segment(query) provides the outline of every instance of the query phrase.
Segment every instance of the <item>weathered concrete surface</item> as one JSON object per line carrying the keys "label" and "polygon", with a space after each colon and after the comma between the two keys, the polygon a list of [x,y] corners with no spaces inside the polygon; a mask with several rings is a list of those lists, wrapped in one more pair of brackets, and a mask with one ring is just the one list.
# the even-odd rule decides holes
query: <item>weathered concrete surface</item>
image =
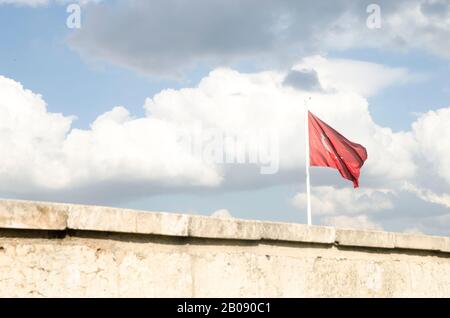
{"label": "weathered concrete surface", "polygon": [[397,297],[401,296],[450,297],[450,238],[370,231],[360,231],[325,227],[218,218],[180,214],[138,211],[103,207],[6,200],[0,202],[0,296],[47,296],[182,297],[328,297]]}

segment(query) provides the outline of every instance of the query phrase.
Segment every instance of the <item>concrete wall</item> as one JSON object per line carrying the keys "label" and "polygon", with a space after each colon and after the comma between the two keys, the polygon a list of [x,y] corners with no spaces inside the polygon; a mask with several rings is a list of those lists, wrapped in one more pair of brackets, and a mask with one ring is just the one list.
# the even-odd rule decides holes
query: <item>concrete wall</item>
{"label": "concrete wall", "polygon": [[156,212],[147,212],[101,207],[0,200],[0,296],[33,296],[200,297],[257,297],[366,296],[387,297],[410,296],[450,297],[450,238],[379,232],[347,230],[324,227],[195,216]]}

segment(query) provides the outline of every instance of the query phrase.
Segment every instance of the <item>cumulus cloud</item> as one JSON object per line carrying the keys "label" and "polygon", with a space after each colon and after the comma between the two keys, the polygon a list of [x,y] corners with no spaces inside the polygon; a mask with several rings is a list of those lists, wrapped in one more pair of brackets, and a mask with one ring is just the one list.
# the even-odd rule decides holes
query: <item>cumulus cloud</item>
{"label": "cumulus cloud", "polygon": [[[3,192],[7,192],[9,188],[26,192],[31,190],[34,185],[38,187],[57,187],[61,186],[65,177],[65,169],[59,154],[66,135],[70,129],[72,118],[57,114],[47,112],[46,105],[41,96],[23,88],[20,84],[10,79],[0,76],[0,143],[3,155],[0,159],[0,173],[2,181],[0,186]],[[59,175],[59,178],[53,178],[54,175]]]}
{"label": "cumulus cloud", "polygon": [[[447,137],[450,136],[450,107],[427,112],[419,117],[417,121],[413,123],[413,131],[420,148],[420,152],[422,155],[422,160],[426,161],[429,166],[437,166],[437,170],[439,173],[435,176],[446,182],[447,185],[450,186],[450,166],[448,161],[448,157],[450,153],[450,142]],[[427,178],[430,178],[429,174],[425,174]]]}
{"label": "cumulus cloud", "polygon": [[9,4],[21,6],[29,6],[34,7],[38,6],[47,5],[49,2],[49,0],[0,0],[0,5],[5,4]]}
{"label": "cumulus cloud", "polygon": [[[377,190],[371,189],[360,189],[345,188],[339,189],[329,186],[323,186],[319,187],[313,187],[311,198],[311,202],[314,207],[314,213],[319,216],[326,215],[337,215],[341,214],[346,215],[366,213],[376,212],[382,210],[393,209],[393,204],[390,195],[390,191]],[[292,203],[297,207],[301,209],[306,208],[307,198],[305,193],[299,193],[293,198]]]}
{"label": "cumulus cloud", "polygon": [[0,160],[1,192],[11,195],[32,195],[37,193],[45,197],[46,193],[59,193],[69,189],[74,200],[78,190],[81,197],[87,198],[94,187],[100,190],[92,196],[103,195],[115,201],[114,190],[123,196],[161,191],[164,187],[191,186],[214,186],[220,183],[221,177],[218,170],[185,151],[177,142],[176,130],[171,123],[154,118],[146,118],[132,119],[125,108],[118,107],[98,117],[89,130],[70,129],[72,118],[48,112],[41,96],[23,88],[18,82],[0,76],[0,145],[4,155]]}
{"label": "cumulus cloud", "polygon": [[[401,226],[395,228],[398,230],[406,232],[420,234],[437,235],[450,236],[450,213],[441,213],[447,211],[442,209],[440,214],[436,214],[426,211],[422,216],[411,216],[404,212],[403,215],[399,216],[396,222],[401,224]],[[380,222],[385,222],[381,218]]]}
{"label": "cumulus cloud", "polygon": [[372,221],[365,215],[360,215],[356,216],[344,216],[328,217],[324,219],[324,224],[341,228],[347,228],[367,230],[375,230],[379,231],[383,230],[381,225]]}
{"label": "cumulus cloud", "polygon": [[62,5],[72,3],[77,3],[81,5],[85,5],[91,3],[98,3],[102,1],[103,0],[0,0],[0,5],[13,5],[21,7],[23,6],[30,7],[37,7],[46,6],[52,3],[60,4]]}
{"label": "cumulus cloud", "polygon": [[406,84],[421,80],[421,75],[417,74],[413,74],[404,68],[392,68],[373,63],[361,61],[342,59],[328,59],[317,55],[304,58],[301,63],[296,63],[293,68],[296,71],[302,72],[307,67],[312,68],[313,72],[320,74],[320,85],[324,87],[326,91],[334,91],[355,93],[364,97],[371,97],[388,86]]}
{"label": "cumulus cloud", "polygon": [[[287,74],[276,72],[265,72],[245,74],[228,69],[217,69],[204,78],[196,87],[177,90],[164,90],[145,101],[147,117],[133,119],[124,107],[117,107],[97,118],[88,130],[71,129],[72,118],[48,112],[42,97],[27,90],[15,81],[1,77],[0,104],[2,149],[8,149],[9,156],[2,157],[1,171],[3,191],[12,194],[39,192],[43,189],[59,192],[76,189],[81,197],[94,193],[93,188],[102,193],[119,193],[112,198],[118,199],[132,195],[142,195],[157,192],[162,189],[193,186],[210,187],[221,185],[232,188],[289,182],[293,180],[291,171],[299,169],[304,161],[303,108],[304,92],[282,85]],[[402,155],[393,144],[399,137],[388,130],[379,128],[371,119],[365,99],[357,94],[346,92],[342,93],[324,94],[315,92],[311,102],[311,107],[345,132],[355,136],[370,147],[385,147],[384,162],[368,162],[368,174],[374,183],[388,175],[393,183],[414,173],[414,167],[406,149]],[[207,161],[178,142],[182,129],[198,123],[205,129],[214,129],[241,140],[246,139],[249,132],[270,132],[269,137],[275,137],[276,143],[267,142],[261,146],[269,156],[265,156],[266,164],[276,164],[275,175],[262,176],[259,169],[263,161],[247,165],[219,164]],[[225,143],[222,150],[226,155],[237,153],[235,145]],[[367,72],[376,77],[379,70],[369,68]],[[356,65],[348,60],[347,67],[351,69]],[[330,183],[330,176],[326,176],[321,182]],[[128,185],[124,191],[120,188],[124,183]],[[390,162],[398,162],[396,167]]]}
{"label": "cumulus cloud", "polygon": [[[340,69],[345,68],[349,74],[363,73],[369,78],[386,78],[387,82],[393,84],[410,76],[409,71],[386,68],[375,64],[346,60],[334,60],[316,56],[304,59],[287,72],[271,71],[244,73],[225,68],[216,69],[201,80],[196,87],[164,90],[145,101],[146,116],[134,118],[125,107],[119,106],[99,116],[88,129],[71,129],[73,118],[49,112],[42,97],[24,88],[16,81],[0,76],[0,147],[5,155],[0,158],[0,192],[5,196],[89,202],[112,203],[169,191],[195,191],[220,188],[225,191],[246,188],[256,188],[304,181],[304,99],[311,97],[309,104],[312,111],[353,141],[363,144],[368,150],[369,158],[362,170],[361,189],[355,191],[332,169],[312,169],[314,213],[324,218],[349,217],[356,218],[365,213],[375,217],[381,211],[390,211],[403,190],[406,181],[419,189],[427,189],[436,193],[449,192],[448,174],[445,158],[450,155],[448,144],[443,136],[447,136],[448,108],[420,115],[410,131],[394,132],[373,122],[365,95],[374,94],[385,86],[372,81],[373,88],[361,86],[359,76],[344,78]],[[278,142],[262,144],[263,150],[277,150],[263,158],[276,160],[277,169],[275,174],[263,175],[260,168],[271,161],[245,162],[237,164],[207,160],[178,140],[198,124],[203,128],[242,140],[248,138],[249,132],[268,132]],[[303,91],[284,84],[289,72],[298,69],[314,70],[327,91]],[[422,191],[418,192],[408,191],[417,197],[445,207],[442,202]],[[423,171],[440,177],[443,182],[429,187]],[[239,148],[224,142],[222,150],[225,156],[235,154]],[[304,209],[305,196],[299,193],[293,201],[298,208]],[[408,206],[402,213],[414,213]],[[206,145],[211,145],[208,135]]]}
{"label": "cumulus cloud", "polygon": [[211,215],[212,217],[223,218],[232,218],[232,216],[230,212],[226,209],[221,209],[214,211]]}
{"label": "cumulus cloud", "polygon": [[441,205],[450,208],[450,195],[446,194],[445,193],[440,195],[433,192],[432,190],[428,189],[419,188],[416,186],[412,184],[407,182],[402,189],[409,192],[414,193],[418,197],[423,200],[432,203]]}
{"label": "cumulus cloud", "polygon": [[[284,85],[286,74],[277,72],[266,72],[246,74],[227,69],[219,69],[212,72],[199,83],[198,87],[178,90],[165,90],[148,99],[145,106],[149,114],[168,121],[182,123],[199,121],[241,137],[246,129],[272,131],[278,135],[280,172],[275,178],[285,178],[283,182],[292,180],[292,169],[299,169],[304,162],[304,111],[303,107],[305,99],[310,97],[309,106],[315,113],[348,136],[355,136],[357,142],[364,144],[369,150],[370,156],[365,167],[366,185],[377,186],[388,183],[401,183],[404,179],[414,176],[417,168],[413,158],[414,139],[411,133],[394,133],[389,129],[378,126],[371,118],[368,108],[367,100],[359,94],[352,92],[352,82],[355,92],[361,87],[359,78],[347,79],[345,89],[340,87],[341,77],[330,72],[326,73],[327,86],[333,89],[334,93],[310,92],[301,91]],[[382,67],[374,67],[372,63],[359,63],[347,60],[334,60],[338,65],[345,65],[348,74],[367,66],[365,76],[375,78],[382,77],[385,71]],[[316,57],[298,63],[303,68],[324,58]],[[317,179],[320,184],[337,183],[331,179],[331,174]],[[391,78],[389,70],[386,74],[386,82],[391,83],[396,80],[397,76]],[[316,69],[320,78],[325,67]],[[330,68],[340,74],[340,68]],[[247,183],[251,176],[244,175]],[[302,176],[296,173],[295,181]],[[255,184],[265,181],[255,180]]]}
{"label": "cumulus cloud", "polygon": [[272,1],[260,0],[236,1],[199,0],[193,1],[165,0],[148,1],[144,0],[129,1],[119,0],[92,6],[84,11],[83,28],[75,32],[68,42],[86,58],[104,60],[149,74],[179,76],[193,67],[208,65],[213,67],[233,64],[237,62],[259,61],[263,65],[285,66],[301,56],[332,50],[344,50],[353,48],[414,49],[424,49],[443,57],[450,58],[450,46],[447,40],[450,35],[450,13],[448,0],[382,0],[377,2],[381,9],[382,29],[370,29],[365,25],[369,15],[366,11],[367,4],[348,0],[320,0],[312,2],[291,0]]}
{"label": "cumulus cloud", "polygon": [[[352,79],[347,79],[345,89],[339,86],[341,78],[330,71],[325,73],[326,65],[339,74],[339,67],[333,67],[333,62],[323,62],[324,58],[316,57],[298,63],[312,70],[318,64],[323,65],[315,70],[320,78],[327,78],[326,83],[336,91],[331,94],[305,92],[283,85],[287,73],[270,71],[250,74],[245,74],[229,69],[217,69],[201,80],[197,87],[162,91],[145,102],[147,117],[133,119],[124,107],[118,107],[98,117],[89,130],[70,129],[72,118],[47,112],[45,103],[40,96],[26,90],[19,84],[3,77],[0,95],[2,118],[7,119],[4,123],[2,145],[10,149],[11,157],[2,159],[7,163],[2,165],[3,175],[28,185],[24,188],[9,186],[3,190],[22,193],[34,187],[52,190],[80,189],[89,193],[89,188],[130,183],[121,196],[133,193],[151,193],[165,187],[214,186],[236,187],[259,186],[296,181],[300,178],[304,159],[303,100],[311,95],[310,108],[346,135],[367,146],[370,154],[364,173],[362,184],[373,186],[400,184],[404,179],[414,177],[417,167],[412,157],[414,139],[411,133],[395,133],[374,123],[368,110],[367,101],[359,94],[351,92]],[[244,165],[222,164],[205,161],[203,157],[182,146],[178,141],[180,130],[198,123],[205,129],[212,128],[241,140],[247,138],[248,132],[266,131],[276,139],[276,143],[265,143],[262,147],[276,166],[276,174],[267,176],[260,175],[261,162]],[[363,64],[352,61],[335,60],[335,64],[344,65],[349,73],[367,66],[366,73],[375,79],[385,73],[388,83],[391,72],[370,63]],[[332,173],[316,178],[319,184],[339,184],[339,178]],[[224,144],[223,153],[232,155],[238,150],[234,145]],[[359,87],[359,78],[354,79],[355,92]],[[292,171],[301,171],[293,178]]]}

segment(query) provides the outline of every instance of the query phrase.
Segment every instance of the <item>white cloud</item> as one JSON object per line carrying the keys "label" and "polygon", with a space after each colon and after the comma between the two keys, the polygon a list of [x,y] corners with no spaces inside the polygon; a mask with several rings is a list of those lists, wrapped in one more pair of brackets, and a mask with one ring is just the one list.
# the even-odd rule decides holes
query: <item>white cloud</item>
{"label": "white cloud", "polygon": [[380,0],[376,2],[381,8],[382,29],[370,29],[365,25],[369,15],[366,11],[367,5],[349,0],[318,0],[313,2],[290,0],[270,1],[248,0],[243,3],[238,1],[227,1],[226,5],[219,1],[198,0],[185,2],[169,0],[108,1],[89,8],[82,28],[71,36],[70,44],[86,58],[104,60],[148,74],[171,76],[179,76],[197,66],[208,65],[212,67],[228,65],[238,62],[258,61],[264,69],[268,65],[285,66],[302,56],[335,50],[343,50],[355,48],[375,48],[397,50],[419,49],[428,51],[450,59],[450,12],[448,0]]}
{"label": "white cloud", "polygon": [[127,179],[132,180],[140,180],[157,183],[160,187],[185,185],[196,186],[214,186],[220,183],[221,177],[214,167],[203,162],[184,150],[177,142],[177,131],[175,126],[169,122],[150,117],[134,119],[130,118],[127,110],[122,107],[116,107],[111,111],[99,116],[88,131],[75,129],[70,132],[62,146],[66,164],[71,172],[71,183],[80,184],[90,183],[92,178],[96,179],[122,182]]}
{"label": "white cloud", "polygon": [[21,7],[21,6],[37,8],[38,7],[46,6],[52,3],[54,3],[62,5],[67,5],[73,3],[77,3],[82,6],[89,4],[95,3],[99,3],[104,0],[0,0],[0,5],[13,5]]}
{"label": "white cloud", "polygon": [[[48,112],[43,98],[10,79],[0,76],[0,145],[6,154],[0,158],[0,190],[3,196],[108,203],[165,192],[218,188],[224,191],[232,189],[262,187],[304,181],[304,99],[311,96],[310,109],[350,139],[367,147],[369,158],[362,170],[361,189],[355,191],[334,169],[312,169],[314,214],[330,217],[353,217],[392,209],[396,197],[406,181],[418,188],[425,189],[414,193],[421,199],[443,204],[429,193],[448,193],[448,170],[444,160],[450,156],[450,150],[444,136],[448,136],[448,108],[419,116],[411,131],[395,132],[374,122],[370,114],[364,92],[375,93],[385,86],[372,82],[373,87],[361,88],[361,77],[348,77],[343,80],[340,74],[343,66],[350,73],[365,73],[368,78],[383,78],[385,72],[390,84],[409,76],[407,71],[398,72],[369,63],[313,57],[302,61],[297,65],[315,72],[320,83],[334,89],[327,91],[315,90],[311,92],[285,85],[286,72],[270,71],[246,74],[223,68],[214,70],[195,87],[176,90],[164,90],[145,101],[146,117],[133,118],[125,107],[116,107],[98,117],[88,129],[71,129],[72,118]],[[207,162],[178,143],[178,139],[183,128],[196,123],[243,138],[249,130],[275,132],[279,138],[279,173],[265,177],[260,174],[261,163],[236,165]],[[442,183],[429,185],[422,173],[441,176]],[[304,195],[300,194],[293,200],[299,209],[304,207]],[[225,147],[225,153],[233,153],[232,149]],[[322,60],[320,68],[314,63]],[[402,215],[410,213],[406,208]],[[345,81],[345,87],[338,84]]]}
{"label": "white cloud", "polygon": [[211,215],[212,217],[223,218],[232,218],[232,216],[230,212],[226,209],[221,209],[214,211]]}
{"label": "white cloud", "polygon": [[445,193],[440,195],[433,192],[432,190],[428,189],[419,188],[416,186],[410,183],[406,182],[403,188],[402,189],[409,192],[414,193],[418,197],[423,200],[427,202],[428,202],[441,205],[445,207],[450,208],[450,195],[446,194]]}
{"label": "white cloud", "polygon": [[328,217],[324,219],[324,224],[340,228],[364,229],[365,230],[375,230],[379,231],[383,230],[381,225],[372,221],[365,215],[361,215],[357,216],[344,216]]}
{"label": "white cloud", "polygon": [[37,7],[46,6],[50,4],[50,3],[54,3],[63,5],[73,3],[77,3],[81,5],[85,5],[91,3],[98,3],[104,0],[0,0],[0,5],[13,5],[18,6]]}
{"label": "white cloud", "polygon": [[[386,175],[386,183],[378,184],[373,188],[353,189],[338,189],[334,187],[313,187],[312,202],[314,214],[320,217],[323,224],[330,224],[330,215],[337,215],[345,219],[357,214],[373,215],[374,212],[384,212],[383,217],[397,228],[413,228],[423,232],[432,233],[448,234],[449,219],[446,213],[450,207],[449,185],[450,177],[447,160],[450,156],[450,143],[448,139],[450,132],[448,124],[450,120],[450,107],[417,115],[417,119],[412,125],[412,131],[395,133],[385,131],[385,141],[389,141],[388,145],[375,140],[375,133],[372,141],[378,142],[378,147],[369,147],[369,158],[375,150],[376,161],[381,163],[379,167],[371,166],[363,167],[363,174],[371,174],[376,170],[385,171],[387,150],[391,148],[403,158],[401,165],[397,165],[398,161],[393,157],[390,162],[393,169],[390,173],[395,173],[395,170],[405,164],[410,165],[411,169],[409,173],[398,175],[398,179],[404,182],[393,184],[387,180],[396,178],[392,175]],[[414,194],[417,198],[436,207],[432,209],[428,206],[403,203],[399,201],[400,197],[404,200],[410,199],[398,195],[402,192]],[[293,199],[293,204],[301,210],[305,210],[306,202],[306,197],[304,193],[299,193]],[[390,208],[395,215],[385,214]],[[380,192],[376,189],[381,186],[385,189]],[[403,210],[397,206],[395,205],[403,205]],[[369,140],[367,145],[371,145]],[[376,196],[372,194],[381,194]]]}
{"label": "white cloud", "polygon": [[[393,204],[389,195],[389,191],[383,190],[364,189],[358,188],[359,189],[348,188],[338,189],[331,186],[323,186],[319,187],[312,187],[311,202],[315,215],[319,216],[328,215],[347,215],[376,212],[382,210],[393,209]],[[299,209],[306,209],[307,198],[305,193],[299,193],[292,199],[292,203]]]}
{"label": "white cloud", "polygon": [[[330,91],[349,92],[358,94],[364,97],[369,97],[376,94],[379,91],[387,87],[398,84],[404,84],[419,79],[418,75],[411,74],[406,68],[391,68],[378,64],[361,61],[353,61],[342,59],[327,59],[320,56],[307,57],[300,63],[294,66],[294,69],[300,70],[308,67],[313,69],[320,74],[320,83],[326,90]],[[371,75],[369,78],[367,74]]]}
{"label": "white cloud", "polygon": [[[10,187],[14,191],[19,190],[25,192],[30,191],[33,186],[40,187],[61,187],[61,178],[64,179],[65,169],[60,153],[66,135],[70,129],[72,118],[57,114],[47,112],[46,105],[41,96],[23,88],[20,84],[10,79],[0,76],[0,143],[3,154],[0,159],[1,188],[5,193]],[[61,177],[53,178],[54,174]]]}
{"label": "white cloud", "polygon": [[0,159],[1,192],[10,194],[45,193],[49,191],[72,190],[85,187],[87,192],[95,184],[109,183],[130,184],[130,189],[124,186],[123,193],[124,197],[136,191],[139,185],[147,187],[146,193],[169,186],[214,186],[220,183],[221,177],[218,170],[183,151],[179,146],[176,139],[176,129],[171,123],[148,117],[136,119],[130,118],[127,109],[118,107],[100,116],[92,125],[90,130],[70,129],[72,119],[59,114],[49,113],[46,109],[46,105],[40,96],[26,90],[18,83],[4,77],[0,77],[0,144],[4,154]]}
{"label": "white cloud", "polygon": [[21,6],[28,6],[35,7],[39,6],[46,5],[49,3],[49,0],[0,0],[0,5],[5,4],[9,4]]}
{"label": "white cloud", "polygon": [[[420,148],[421,159],[428,163],[428,171],[432,167],[438,171],[439,171],[438,177],[444,180],[450,186],[450,166],[449,162],[450,148],[450,142],[449,138],[450,134],[450,107],[432,111],[430,111],[420,116],[417,121],[413,124],[413,132]],[[427,174],[429,179],[431,177]]]}
{"label": "white cloud", "polygon": [[[121,182],[125,180],[157,183],[159,187],[170,186],[218,186],[225,175],[224,181],[237,176],[242,184],[258,183],[259,170],[249,173],[237,173],[234,166],[226,166],[224,170],[216,164],[207,164],[194,154],[186,152],[177,142],[177,132],[183,126],[199,122],[205,127],[211,127],[244,138],[248,130],[274,131],[279,139],[279,151],[280,179],[294,169],[302,168],[304,160],[303,101],[308,95],[313,97],[310,103],[311,109],[345,134],[366,145],[369,151],[369,159],[364,171],[370,183],[395,183],[414,176],[416,166],[411,157],[412,137],[409,133],[394,133],[388,129],[377,126],[370,117],[366,100],[359,95],[351,92],[353,83],[356,91],[360,79],[348,80],[344,92],[310,94],[283,85],[285,73],[267,72],[244,74],[228,69],[217,69],[202,80],[197,87],[178,90],[165,90],[146,101],[147,116],[143,118],[131,118],[125,108],[118,107],[98,117],[89,130],[70,129],[71,118],[47,112],[42,97],[25,90],[16,82],[3,78],[0,98],[2,105],[2,118],[15,118],[4,123],[8,128],[2,143],[9,147],[11,155],[3,166],[4,176],[15,178],[15,169],[22,177],[17,180],[33,180],[28,184],[56,190],[85,187],[97,182]],[[380,77],[385,70],[369,63],[363,64],[347,61],[347,72],[367,66],[366,73],[373,77]],[[335,184],[339,178],[330,173],[322,182]],[[325,64],[338,73],[340,68],[333,68],[333,60]],[[324,67],[316,70],[320,79]],[[307,60],[301,63],[313,69],[314,65],[309,65]],[[24,191],[10,186],[11,191]],[[346,60],[337,60],[340,66]],[[36,140],[42,145],[36,149]]]}
{"label": "white cloud", "polygon": [[405,233],[412,234],[416,234],[423,235],[424,233],[418,228],[416,227],[412,227],[414,228],[408,228],[403,231]]}
{"label": "white cloud", "polygon": [[[304,115],[303,105],[306,98],[312,97],[308,106],[318,115],[351,139],[363,144],[368,148],[369,158],[364,169],[367,181],[374,185],[398,183],[415,175],[417,167],[413,159],[414,140],[411,133],[394,133],[389,129],[376,125],[370,115],[367,102],[361,95],[354,93],[360,86],[361,79],[357,77],[346,79],[346,87],[341,93],[339,85],[334,85],[334,91],[329,93],[317,92],[306,92],[283,85],[285,74],[276,72],[265,72],[250,74],[244,74],[227,69],[219,69],[212,72],[199,83],[198,87],[178,90],[165,90],[147,100],[145,106],[149,114],[171,122],[181,123],[200,121],[208,125],[232,132],[241,136],[246,129],[261,129],[278,131],[280,152],[280,167],[282,173],[294,169],[298,169],[304,164],[304,131],[303,127]],[[358,63],[347,60],[336,60],[339,66],[345,65],[347,73],[352,73],[355,68],[360,73],[365,66],[366,77],[381,78],[386,70],[371,63]],[[329,61],[316,70],[321,81],[324,67],[329,64],[331,71],[327,71],[329,85],[340,82],[342,77],[332,73],[341,73],[340,67],[333,67],[335,60]],[[306,59],[299,64],[303,68],[314,68],[315,63],[311,63],[323,58]],[[387,72],[388,83],[391,72]],[[394,76],[392,80],[398,80],[398,76]],[[322,182],[329,183],[329,178]]]}
{"label": "white cloud", "polygon": [[450,28],[450,3],[446,0],[431,0],[427,1],[405,2],[400,10],[389,15],[385,24],[389,30],[393,30],[396,32],[392,36],[392,41],[396,41],[401,47],[426,48],[436,54],[446,58],[450,58],[450,47],[447,40],[449,36]]}
{"label": "white cloud", "polygon": [[418,216],[410,216],[406,215],[399,217],[399,222],[403,223],[403,231],[407,233],[422,234],[427,234],[449,236],[450,234],[450,213],[446,213],[438,215],[434,215],[427,213],[429,215]]}

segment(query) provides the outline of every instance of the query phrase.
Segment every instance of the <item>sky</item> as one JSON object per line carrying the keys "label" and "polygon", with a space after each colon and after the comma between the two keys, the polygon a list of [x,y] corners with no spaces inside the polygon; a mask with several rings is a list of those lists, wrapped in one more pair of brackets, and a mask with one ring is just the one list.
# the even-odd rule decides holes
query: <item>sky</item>
{"label": "sky", "polygon": [[360,188],[356,189],[335,170],[326,168],[311,168],[313,224],[341,227],[445,235],[450,235],[450,59],[450,0],[349,1],[238,0],[109,0],[0,0],[0,150],[0,198],[79,203],[273,221],[306,223],[304,106],[351,140],[366,146],[369,158],[361,170]]}

